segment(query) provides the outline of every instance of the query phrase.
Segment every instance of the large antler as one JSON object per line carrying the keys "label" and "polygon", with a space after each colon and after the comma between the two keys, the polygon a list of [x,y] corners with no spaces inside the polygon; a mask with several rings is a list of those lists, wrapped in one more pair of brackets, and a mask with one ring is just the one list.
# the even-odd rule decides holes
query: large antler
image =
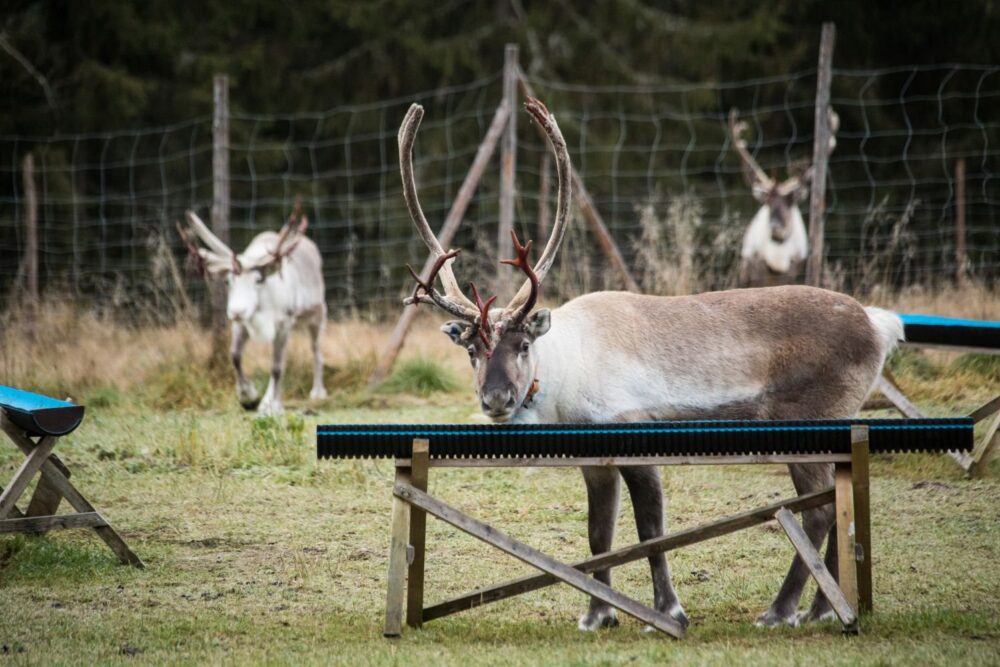
{"label": "large antler", "polygon": [[567,227],[572,196],[572,169],[567,146],[555,118],[540,100],[528,97],[525,107],[547,134],[556,161],[558,185],[555,217],[552,231],[542,254],[532,269],[528,264],[527,253],[531,245],[530,241],[522,247],[514,234],[513,236],[518,258],[503,262],[522,269],[527,277],[521,287],[501,314],[501,320],[509,325],[519,323],[529,314],[537,299],[540,285],[551,267],[561,245]]}
{"label": "large antler", "polygon": [[765,192],[774,187],[774,182],[753,158],[747,149],[747,144],[741,135],[747,129],[747,124],[743,121],[738,121],[738,110],[734,108],[730,110],[729,121],[729,128],[733,143],[741,159],[743,175],[749,186],[756,192]]}
{"label": "large antler", "polygon": [[[812,180],[814,172],[814,168],[811,164],[802,175],[794,176],[782,182],[777,188],[777,192],[781,195],[786,196],[803,187]],[[828,124],[831,134],[828,142],[827,151],[827,156],[831,155],[837,146],[836,134],[839,129],[840,120],[838,115],[832,107],[828,107]]]}
{"label": "large antler", "polygon": [[[412,149],[416,134],[424,114],[423,107],[415,103],[410,107],[400,127],[398,135],[400,167],[404,197],[411,218],[425,244],[436,259],[434,269],[425,283],[418,279],[418,285],[433,302],[455,316],[471,322],[477,321],[478,309],[462,292],[452,270],[452,264],[459,251],[445,252],[431,228],[422,210],[418,198],[412,163]],[[435,276],[439,276],[445,289],[443,295],[433,288]],[[416,289],[413,295],[403,303],[420,303],[420,297]]]}
{"label": "large antler", "polygon": [[235,255],[230,248],[211,232],[205,223],[190,209],[185,214],[186,219],[196,234],[209,248],[198,248],[178,222],[177,229],[186,247],[199,264],[199,269],[203,271],[207,269],[209,273],[218,273],[230,270],[238,271],[240,267]]}
{"label": "large antler", "polygon": [[305,236],[305,232],[308,227],[308,218],[302,213],[301,198],[297,195],[294,208],[288,219],[279,232],[279,237],[274,249],[270,253],[254,263],[252,269],[265,270],[275,267],[280,267],[282,262],[297,246]]}

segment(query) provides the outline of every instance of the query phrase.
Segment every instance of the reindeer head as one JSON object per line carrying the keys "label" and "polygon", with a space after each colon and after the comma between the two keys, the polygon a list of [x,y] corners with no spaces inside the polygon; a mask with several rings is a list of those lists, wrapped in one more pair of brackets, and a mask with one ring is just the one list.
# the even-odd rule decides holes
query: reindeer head
{"label": "reindeer head", "polygon": [[[729,128],[733,144],[741,159],[742,171],[755,199],[769,210],[771,238],[774,242],[781,243],[787,240],[792,233],[795,207],[807,197],[813,173],[812,165],[779,183],[768,176],[749,153],[746,141],[741,136],[747,126],[745,122],[737,120],[738,113],[735,108],[730,111],[729,120]],[[828,111],[830,128],[832,132],[827,152],[831,154],[836,145],[835,135],[839,126],[839,118],[831,107]]]}
{"label": "reindeer head", "polygon": [[185,215],[190,226],[206,247],[197,247],[188,232],[178,222],[177,229],[184,243],[202,271],[212,275],[223,276],[228,285],[227,312],[229,319],[236,321],[246,321],[258,310],[260,303],[260,293],[268,279],[280,272],[284,260],[295,248],[303,237],[309,221],[301,212],[301,202],[297,199],[294,211],[278,234],[269,231],[261,243],[256,238],[241,255],[236,255],[228,246],[212,233],[205,223],[192,211],[188,210]]}
{"label": "reindeer head", "polygon": [[[404,194],[411,218],[435,260],[429,275],[425,281],[408,267],[416,282],[412,295],[403,301],[407,304],[432,303],[456,318],[440,328],[454,343],[467,350],[474,372],[474,385],[483,410],[493,421],[508,421],[524,403],[535,381],[536,361],[533,343],[550,328],[550,311],[545,308],[532,312],[537,302],[541,283],[552,265],[565,233],[571,195],[570,161],[565,141],[554,118],[540,101],[529,97],[525,104],[526,109],[546,132],[556,159],[559,186],[555,219],[551,235],[538,261],[532,266],[529,260],[531,241],[523,245],[512,231],[517,257],[501,261],[517,268],[527,277],[506,308],[492,308],[495,296],[483,301],[474,283],[468,284],[474,300],[470,300],[461,290],[451,267],[459,250],[444,251],[425,218],[418,200],[412,165],[412,148],[416,133],[423,116],[423,108],[415,103],[411,106],[399,130],[400,163]],[[437,277],[442,281],[443,294],[434,287]]]}

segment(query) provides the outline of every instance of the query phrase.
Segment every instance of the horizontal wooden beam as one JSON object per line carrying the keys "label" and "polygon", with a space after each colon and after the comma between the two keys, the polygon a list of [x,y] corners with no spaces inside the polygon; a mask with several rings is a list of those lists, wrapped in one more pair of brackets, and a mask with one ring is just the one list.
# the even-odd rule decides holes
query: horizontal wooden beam
{"label": "horizontal wooden beam", "polygon": [[[594,466],[615,467],[627,466],[698,465],[788,464],[793,463],[839,463],[850,462],[852,456],[848,453],[840,454],[820,453],[816,454],[782,454],[778,455],[762,454],[736,455],[685,455],[638,457],[561,457],[511,458],[430,458],[429,467],[434,468],[569,467]],[[395,464],[400,467],[410,467],[410,458],[398,458]]]}
{"label": "horizontal wooden beam", "polygon": [[668,615],[648,607],[548,555],[529,546],[482,522],[470,517],[408,484],[397,484],[394,489],[395,496],[492,546],[601,601],[679,640],[685,636],[685,627]]}
{"label": "horizontal wooden beam", "polygon": [[87,512],[74,514],[8,519],[0,521],[0,533],[37,533],[46,532],[53,529],[90,528],[104,527],[108,525],[101,515],[96,512]]}
{"label": "horizontal wooden beam", "polygon": [[[728,534],[770,521],[779,509],[785,508],[792,512],[800,512],[834,502],[834,490],[830,489],[784,500],[762,507],[723,518],[707,524],[679,531],[618,550],[595,556],[570,565],[575,569],[585,573],[638,560],[660,552],[665,552]],[[496,585],[478,589],[470,593],[424,609],[423,618],[424,622],[504,599],[559,583],[559,579],[552,575],[531,575]]]}

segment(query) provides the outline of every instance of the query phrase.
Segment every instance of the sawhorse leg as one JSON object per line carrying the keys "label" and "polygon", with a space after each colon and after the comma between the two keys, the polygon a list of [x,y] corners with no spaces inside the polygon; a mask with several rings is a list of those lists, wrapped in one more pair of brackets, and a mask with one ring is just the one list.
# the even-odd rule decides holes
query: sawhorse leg
{"label": "sawhorse leg", "polygon": [[[405,598],[407,626],[418,627],[422,625],[426,513],[395,495],[393,499],[385,624],[383,634],[387,637],[398,637],[401,633]],[[395,479],[397,486],[405,483],[426,492],[428,476],[429,442],[424,439],[416,439],[413,443],[410,467],[397,465]]]}
{"label": "sawhorse leg", "polygon": [[[86,518],[87,523],[123,563],[142,569],[145,565],[128,546],[121,537],[99,514],[86,498],[77,490],[64,473],[65,466],[55,463],[51,451],[55,443],[55,438],[43,438],[37,445],[18,429],[4,419],[1,423],[5,432],[27,457],[22,469],[29,465],[34,468],[40,457],[41,463],[34,471],[40,470],[43,477],[55,492],[65,498],[79,514],[93,515]],[[52,517],[53,521],[35,521],[32,525],[37,524],[43,531],[46,526],[54,526],[65,520],[58,520]],[[39,453],[43,444],[50,440],[48,450],[42,458]],[[13,487],[9,487],[4,493],[5,497]],[[6,512],[2,512],[0,519],[6,518]],[[19,479],[21,471],[14,478]]]}

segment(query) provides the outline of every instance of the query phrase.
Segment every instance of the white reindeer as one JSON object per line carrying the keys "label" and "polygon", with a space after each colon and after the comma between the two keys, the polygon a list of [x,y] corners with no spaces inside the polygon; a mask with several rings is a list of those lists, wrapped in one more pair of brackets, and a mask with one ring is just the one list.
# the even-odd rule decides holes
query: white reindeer
{"label": "white reindeer", "polygon": [[[732,108],[729,118],[729,127],[733,144],[741,159],[742,171],[754,197],[762,205],[745,231],[742,245],[739,281],[739,287],[763,287],[799,283],[808,253],[807,233],[799,205],[808,195],[813,169],[810,165],[801,175],[793,175],[780,183],[770,178],[751,156],[742,135],[747,123],[737,120],[737,110]],[[829,124],[832,132],[827,152],[832,153],[836,145],[835,135],[839,126],[839,116],[829,108]]]}
{"label": "white reindeer", "polygon": [[[178,223],[178,230],[185,243],[207,272],[214,275],[224,275],[228,286],[227,315],[231,322],[231,359],[235,370],[237,395],[242,406],[250,411],[256,407],[259,414],[278,414],[283,410],[281,385],[289,336],[296,322],[302,320],[307,323],[312,340],[313,362],[313,383],[309,399],[321,399],[327,396],[323,383],[323,366],[320,342],[325,326],[327,313],[321,255],[316,245],[304,235],[308,222],[297,202],[295,211],[279,233],[269,231],[258,234],[241,254],[237,255],[211,231],[193,211],[186,211],[186,217],[191,227],[207,248],[197,248]],[[242,354],[248,338],[273,344],[270,380],[262,399],[243,371]]]}
{"label": "white reindeer", "polygon": [[[817,288],[793,286],[725,291],[684,297],[662,297],[604,291],[581,296],[556,309],[535,309],[541,283],[553,263],[568,223],[571,194],[571,170],[567,147],[555,120],[540,101],[529,99],[525,107],[546,131],[555,154],[559,184],[554,229],[536,265],[528,263],[528,248],[515,241],[518,258],[506,261],[528,277],[507,307],[490,309],[493,299],[483,302],[473,284],[474,303],[461,292],[451,266],[457,251],[444,252],[419,206],[412,168],[412,144],[424,110],[412,105],[399,132],[401,174],[410,215],[436,262],[428,281],[419,281],[407,303],[431,302],[457,318],[443,325],[441,330],[468,353],[482,410],[495,422],[536,423],[584,423],[676,419],[809,419],[850,417],[858,412],[888,355],[902,335],[902,322],[890,312],[863,306],[850,297]],[[661,536],[664,529],[662,485],[656,467],[592,467],[582,469],[588,495],[590,549],[596,554],[610,550],[618,513],[621,478],[631,493],[640,540]],[[808,573],[803,561],[796,555],[776,600],[757,622],[766,626],[826,618],[833,612],[821,593],[802,617],[796,611]],[[664,553],[650,558],[655,607],[685,626],[688,620],[673,589]],[[836,574],[836,539],[831,505],[804,513],[804,528],[818,549],[829,534],[826,563]],[[790,465],[793,483],[800,494],[832,486],[832,465]],[[595,599],[578,623],[583,631],[617,624],[614,609]],[[596,579],[610,584],[610,571],[595,572]],[[440,277],[443,293],[434,286]]]}

